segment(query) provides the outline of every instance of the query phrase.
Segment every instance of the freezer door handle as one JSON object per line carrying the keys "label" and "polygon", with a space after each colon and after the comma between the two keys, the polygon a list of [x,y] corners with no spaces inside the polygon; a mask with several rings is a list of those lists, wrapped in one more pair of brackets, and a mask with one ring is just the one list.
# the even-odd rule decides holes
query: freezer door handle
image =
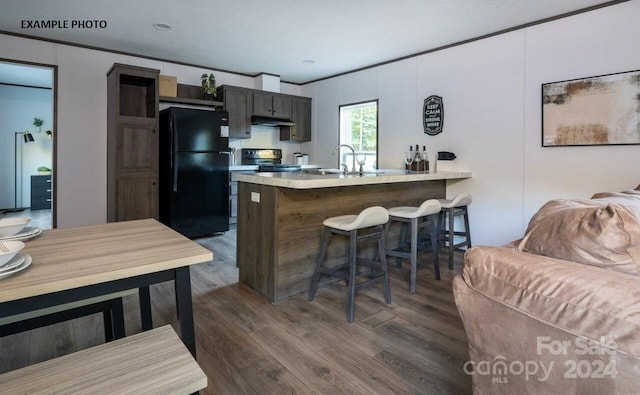
{"label": "freezer door handle", "polygon": [[178,132],[177,127],[178,123],[174,120],[175,114],[172,114],[171,120],[170,127],[171,132],[173,133],[171,141],[171,167],[173,170],[173,192],[176,192],[178,188],[178,157],[176,151],[178,148]]}

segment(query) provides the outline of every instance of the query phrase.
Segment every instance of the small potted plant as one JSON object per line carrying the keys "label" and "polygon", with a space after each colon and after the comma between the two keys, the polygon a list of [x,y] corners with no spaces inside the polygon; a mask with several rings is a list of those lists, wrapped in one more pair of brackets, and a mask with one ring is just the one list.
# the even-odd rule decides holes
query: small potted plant
{"label": "small potted plant", "polygon": [[213,100],[216,96],[216,83],[214,75],[212,73],[208,74],[204,73],[201,77],[201,86],[203,98],[205,100]]}
{"label": "small potted plant", "polygon": [[38,132],[41,132],[41,127],[44,122],[43,120],[38,118],[34,118],[33,124],[37,129]]}
{"label": "small potted plant", "polygon": [[42,175],[46,175],[51,174],[51,169],[45,166],[41,166],[37,168],[37,170],[38,174]]}

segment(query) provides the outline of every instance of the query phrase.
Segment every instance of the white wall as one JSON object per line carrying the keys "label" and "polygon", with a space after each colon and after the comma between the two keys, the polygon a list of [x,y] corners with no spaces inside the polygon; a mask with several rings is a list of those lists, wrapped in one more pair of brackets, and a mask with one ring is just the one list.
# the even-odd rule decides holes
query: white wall
{"label": "white wall", "polygon": [[[107,72],[114,62],[159,69],[161,74],[177,76],[178,83],[200,85],[200,75],[209,70],[140,58],[0,34],[1,58],[58,66],[57,152],[57,227],[66,227],[102,223],[106,222],[106,154]],[[299,144],[278,142],[278,129],[259,127],[252,139],[229,142],[231,146],[248,147],[281,147],[287,155],[299,150]],[[232,85],[253,88],[254,78],[235,74],[213,71],[218,85]],[[283,83],[280,90],[284,93],[300,94],[300,86]],[[0,188],[7,184],[2,182]]]}
{"label": "white wall", "polygon": [[[426,145],[430,156],[441,150],[456,152],[455,168],[473,171],[473,179],[449,182],[447,192],[450,197],[462,191],[472,192],[474,200],[470,210],[474,243],[499,245],[522,236],[532,214],[547,200],[557,198],[589,198],[593,193],[635,188],[640,182],[640,146],[541,147],[541,100],[540,87],[542,83],[640,69],[640,52],[637,47],[640,31],[636,16],[640,14],[640,0],[626,3],[482,40],[453,48],[318,82],[303,87],[303,93],[313,97],[313,142],[302,146],[311,150],[322,166],[335,166],[337,159],[331,156],[331,150],[338,142],[338,105],[379,98],[379,167],[400,168],[402,153],[412,144]],[[422,133],[422,100],[433,94],[443,96],[445,113],[444,132],[436,137]]]}
{"label": "white wall", "polygon": [[[44,166],[51,168],[52,164],[52,142],[46,135],[45,131],[53,128],[53,107],[51,90],[7,85],[0,85],[0,208],[9,208],[14,207],[14,155],[17,154],[17,207],[30,207],[30,176],[37,173],[37,167]],[[15,132],[24,132],[25,130],[31,132],[35,141],[25,144],[22,136],[18,136],[18,143],[15,145]],[[42,119],[44,122],[39,133],[33,123],[35,117]]]}

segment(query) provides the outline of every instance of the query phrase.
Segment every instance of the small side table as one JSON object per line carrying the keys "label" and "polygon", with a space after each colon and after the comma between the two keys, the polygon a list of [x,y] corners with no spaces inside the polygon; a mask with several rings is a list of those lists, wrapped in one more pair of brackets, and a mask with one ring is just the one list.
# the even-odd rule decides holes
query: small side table
{"label": "small side table", "polygon": [[31,175],[31,210],[51,209],[52,205],[52,180],[50,173],[49,175]]}

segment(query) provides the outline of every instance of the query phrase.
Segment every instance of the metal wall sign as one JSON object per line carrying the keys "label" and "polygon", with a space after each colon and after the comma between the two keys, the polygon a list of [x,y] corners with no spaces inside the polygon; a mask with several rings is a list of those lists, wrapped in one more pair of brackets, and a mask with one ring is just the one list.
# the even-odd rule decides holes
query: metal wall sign
{"label": "metal wall sign", "polygon": [[424,100],[423,113],[423,118],[424,132],[429,135],[437,135],[443,131],[444,112],[443,101],[441,96],[432,95]]}

